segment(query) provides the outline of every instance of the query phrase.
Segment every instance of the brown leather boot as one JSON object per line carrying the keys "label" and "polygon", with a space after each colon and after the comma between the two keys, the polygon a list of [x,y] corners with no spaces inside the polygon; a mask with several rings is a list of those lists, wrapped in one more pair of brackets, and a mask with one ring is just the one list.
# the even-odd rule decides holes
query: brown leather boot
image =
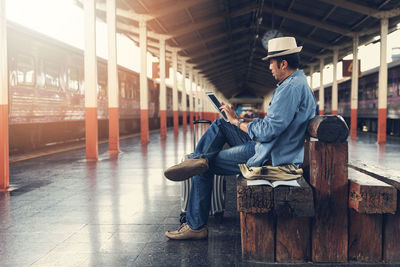
{"label": "brown leather boot", "polygon": [[180,226],[180,228],[174,231],[167,231],[165,234],[168,238],[177,240],[196,239],[202,239],[207,238],[208,234],[208,231],[207,226],[202,227],[201,229],[195,230],[192,229],[185,223]]}
{"label": "brown leather boot", "polygon": [[186,159],[181,163],[173,166],[165,170],[164,174],[166,178],[172,181],[183,181],[190,178],[191,177],[202,173],[208,170],[208,159],[204,158],[200,158],[198,159]]}

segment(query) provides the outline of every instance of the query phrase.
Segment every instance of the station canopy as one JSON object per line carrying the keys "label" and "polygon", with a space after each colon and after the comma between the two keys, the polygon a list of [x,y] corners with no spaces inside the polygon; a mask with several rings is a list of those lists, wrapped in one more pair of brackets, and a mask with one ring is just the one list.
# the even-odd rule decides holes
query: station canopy
{"label": "station canopy", "polygon": [[[147,25],[148,51],[157,56],[159,55],[159,38],[165,38],[167,45],[167,60],[171,62],[171,50],[178,48],[178,56],[186,58],[188,64],[193,64],[193,68],[212,84],[228,99],[242,97],[247,98],[260,99],[277,86],[265,62],[260,59],[267,53],[262,41],[280,34],[284,36],[294,36],[303,49],[300,55],[302,67],[308,75],[312,64],[318,71],[320,58],[323,57],[325,64],[332,63],[333,48],[339,48],[339,60],[352,52],[354,35],[359,35],[359,45],[380,41],[381,18],[389,18],[389,33],[395,30],[400,20],[400,0],[243,0],[116,0],[117,10],[117,32],[124,34],[135,42],[139,42],[139,20],[145,20]],[[97,17],[106,21],[106,0],[97,0]],[[77,0],[77,4],[82,6],[82,0]],[[181,62],[178,58],[180,72]]]}

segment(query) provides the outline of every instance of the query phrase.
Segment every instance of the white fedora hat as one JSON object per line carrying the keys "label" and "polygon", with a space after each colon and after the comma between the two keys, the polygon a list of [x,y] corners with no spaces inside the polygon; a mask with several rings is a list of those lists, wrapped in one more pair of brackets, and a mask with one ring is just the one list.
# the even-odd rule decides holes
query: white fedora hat
{"label": "white fedora hat", "polygon": [[277,37],[279,38],[275,38],[268,41],[268,55],[265,57],[261,59],[264,60],[268,60],[269,58],[298,53],[302,50],[302,46],[297,46],[296,41],[294,37]]}

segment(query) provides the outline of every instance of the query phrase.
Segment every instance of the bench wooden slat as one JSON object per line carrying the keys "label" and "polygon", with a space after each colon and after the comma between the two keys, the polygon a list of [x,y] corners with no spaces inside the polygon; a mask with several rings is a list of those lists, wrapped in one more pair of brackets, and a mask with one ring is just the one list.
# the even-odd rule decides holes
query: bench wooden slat
{"label": "bench wooden slat", "polygon": [[350,209],[349,216],[349,260],[352,261],[360,262],[377,263],[382,261],[382,222],[383,214],[365,214],[359,213],[352,209]]}
{"label": "bench wooden slat", "polygon": [[364,164],[359,161],[353,161],[348,165],[355,169],[372,176],[386,183],[391,185],[397,189],[397,210],[395,214],[384,214],[383,219],[383,258],[384,262],[391,263],[400,263],[400,220],[400,175],[370,164],[368,165]]}
{"label": "bench wooden slat", "polygon": [[240,212],[241,228],[241,233],[242,255],[246,260],[252,260],[266,262],[274,262],[275,247],[274,240],[274,219],[272,213],[264,213],[260,214],[256,213],[252,213]]}
{"label": "bench wooden slat", "polygon": [[397,190],[392,186],[356,170],[350,168],[348,169],[349,189],[349,207],[360,213],[374,214],[375,213],[390,213],[394,214],[396,212],[397,204]]}
{"label": "bench wooden slat", "polygon": [[269,186],[247,186],[247,180],[241,176],[239,176],[237,184],[237,208],[239,212],[258,213],[266,213],[270,212],[273,208],[273,188]]}
{"label": "bench wooden slat", "polygon": [[295,216],[300,217],[310,217],[314,216],[314,204],[312,188],[310,186],[303,177],[302,177],[297,180],[301,187],[283,186],[279,186],[274,188],[273,192],[274,198],[274,211],[277,216],[287,217],[291,217]]}
{"label": "bench wooden slat", "polygon": [[385,169],[379,168],[378,166],[370,165],[372,164],[367,165],[359,161],[352,161],[349,163],[349,167],[364,173],[373,177],[388,184],[393,186],[394,187],[398,190],[400,190],[400,174],[394,174],[389,171]]}
{"label": "bench wooden slat", "polygon": [[[310,232],[310,226],[311,220],[308,216],[313,216],[314,212],[313,194],[312,189],[302,177],[298,180],[300,187],[285,186],[281,185],[274,188],[270,186],[263,185],[247,186],[247,180],[240,176],[237,183],[238,209],[240,211],[241,221],[242,254],[245,259],[267,262],[274,262],[274,251],[276,248],[276,260],[280,262],[305,262],[309,260],[311,251]],[[274,224],[274,216],[277,221],[276,230]],[[276,235],[276,243],[273,237]]]}
{"label": "bench wooden slat", "polygon": [[295,263],[306,262],[310,261],[311,257],[311,218],[305,217],[279,217],[279,215],[276,219],[276,261],[283,263]]}
{"label": "bench wooden slat", "polygon": [[348,207],[348,181],[347,176],[348,148],[347,143],[338,143],[330,144],[317,141],[312,141],[310,144],[310,181],[315,193],[315,217],[312,232],[312,260],[315,262],[346,262],[348,257],[348,218],[347,213]]}

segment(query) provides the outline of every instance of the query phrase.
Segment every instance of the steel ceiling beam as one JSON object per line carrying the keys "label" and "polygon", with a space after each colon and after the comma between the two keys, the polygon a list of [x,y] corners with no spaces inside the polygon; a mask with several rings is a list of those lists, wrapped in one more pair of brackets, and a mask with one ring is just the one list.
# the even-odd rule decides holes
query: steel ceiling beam
{"label": "steel ceiling beam", "polygon": [[309,17],[297,14],[292,12],[288,12],[280,9],[274,8],[273,10],[271,7],[265,6],[263,8],[263,12],[269,13],[273,13],[279,16],[283,17],[300,22],[306,24],[312,25],[322,29],[329,30],[327,31],[338,33],[346,36],[353,37],[354,33],[350,30],[346,29],[344,29],[335,25],[326,23],[323,23],[318,20],[312,19]]}
{"label": "steel ceiling beam", "polygon": [[[177,30],[168,32],[168,35],[175,37],[181,36],[191,32],[203,29],[210,26],[213,26],[220,23],[224,22],[224,18],[219,17],[215,17],[210,19],[206,19],[201,22],[193,24],[188,25],[184,27],[181,27]],[[244,15],[249,13],[253,11],[254,10],[254,6],[252,4],[251,6],[247,6],[241,9],[231,13],[231,17],[236,17]]]}
{"label": "steel ceiling beam", "polygon": [[395,16],[400,15],[400,8],[392,9],[393,10],[384,11],[376,9],[363,5],[357,4],[353,2],[341,0],[319,0],[319,1],[327,3],[331,5],[338,6],[345,9],[358,13],[373,17],[378,19],[385,18],[390,18]]}
{"label": "steel ceiling beam", "polygon": [[[226,37],[226,33],[221,33],[221,34],[206,36],[203,40],[205,43],[215,41],[223,38]],[[179,47],[184,50],[188,49],[192,49],[201,46],[197,40],[193,40],[190,42],[183,45]],[[240,27],[232,31],[232,33],[233,35],[249,29],[246,27]]]}
{"label": "steel ceiling beam", "polygon": [[[197,57],[197,59],[204,56],[209,56],[214,52],[220,50],[224,48],[226,48],[226,44],[222,44],[217,46],[216,46],[211,49],[202,52],[196,53],[191,54],[191,61],[194,62],[195,62]],[[244,37],[243,38],[236,40],[231,44],[237,45],[245,42],[248,41],[248,38]]]}

